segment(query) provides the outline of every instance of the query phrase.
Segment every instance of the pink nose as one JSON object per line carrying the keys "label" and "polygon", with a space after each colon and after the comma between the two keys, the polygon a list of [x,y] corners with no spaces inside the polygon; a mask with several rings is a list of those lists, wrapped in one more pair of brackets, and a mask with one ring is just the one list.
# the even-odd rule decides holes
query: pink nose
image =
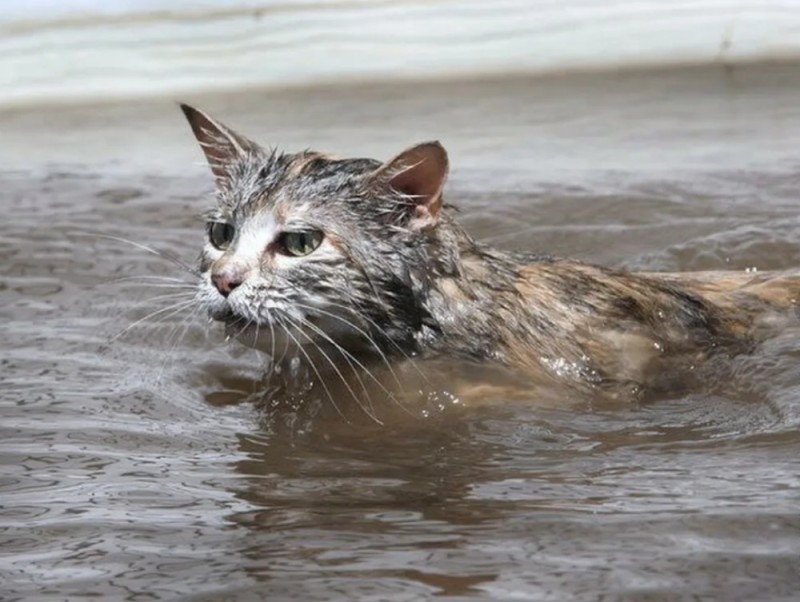
{"label": "pink nose", "polygon": [[211,280],[222,296],[227,297],[232,291],[243,283],[244,278],[242,273],[234,270],[226,270],[220,273],[212,273]]}

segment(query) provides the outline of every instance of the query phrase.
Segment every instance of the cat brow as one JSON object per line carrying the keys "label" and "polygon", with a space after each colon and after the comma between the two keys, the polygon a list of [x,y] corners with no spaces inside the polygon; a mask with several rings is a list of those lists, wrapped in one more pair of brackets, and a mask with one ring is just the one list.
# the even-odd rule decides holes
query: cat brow
{"label": "cat brow", "polygon": [[222,220],[226,217],[219,208],[215,208],[202,212],[201,217],[207,221],[218,221]]}
{"label": "cat brow", "polygon": [[320,226],[306,221],[295,220],[281,225],[278,231],[285,232],[299,231],[316,230],[324,230]]}

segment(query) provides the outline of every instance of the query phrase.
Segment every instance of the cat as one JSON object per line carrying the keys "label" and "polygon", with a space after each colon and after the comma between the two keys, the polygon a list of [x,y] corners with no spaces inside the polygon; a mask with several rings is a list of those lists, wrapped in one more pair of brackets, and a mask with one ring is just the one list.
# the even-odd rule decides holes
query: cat
{"label": "cat", "polygon": [[797,320],[800,279],[797,273],[761,272],[634,273],[551,256],[499,250],[477,242],[457,223],[442,195],[449,168],[448,154],[439,142],[422,142],[383,162],[367,158],[342,158],[311,151],[288,154],[266,149],[193,107],[181,105],[215,177],[218,204],[207,216],[207,241],[200,254],[198,300],[238,341],[266,352],[275,362],[288,355],[310,365],[320,379],[333,370],[346,381],[344,366],[359,369],[416,358],[427,364],[438,358],[456,358],[473,365],[494,365],[540,380],[549,380],[586,388],[638,390],[682,382],[695,367],[714,356],[746,353],[781,325]]}

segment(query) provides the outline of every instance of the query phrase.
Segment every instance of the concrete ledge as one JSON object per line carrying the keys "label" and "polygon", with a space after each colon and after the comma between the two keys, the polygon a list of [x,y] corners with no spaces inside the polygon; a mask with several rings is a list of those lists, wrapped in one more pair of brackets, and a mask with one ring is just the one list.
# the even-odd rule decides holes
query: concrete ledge
{"label": "concrete ledge", "polygon": [[35,103],[86,102],[254,87],[285,87],[313,83],[453,77],[487,74],[551,72],[626,68],[654,65],[733,63],[800,57],[800,2],[793,0],[633,0],[438,0],[262,2],[172,2],[170,10],[159,10],[153,0],[134,3],[81,0],[36,0],[26,7],[13,9],[0,20],[0,108]]}

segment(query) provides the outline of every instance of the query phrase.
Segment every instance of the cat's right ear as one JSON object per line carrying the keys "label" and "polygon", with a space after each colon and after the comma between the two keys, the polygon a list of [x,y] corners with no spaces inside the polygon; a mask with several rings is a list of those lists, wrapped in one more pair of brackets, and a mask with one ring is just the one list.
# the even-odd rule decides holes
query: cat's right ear
{"label": "cat's right ear", "polygon": [[219,186],[225,185],[229,176],[229,166],[257,147],[256,143],[241,135],[197,109],[181,102],[180,106],[187,119],[212,171]]}

